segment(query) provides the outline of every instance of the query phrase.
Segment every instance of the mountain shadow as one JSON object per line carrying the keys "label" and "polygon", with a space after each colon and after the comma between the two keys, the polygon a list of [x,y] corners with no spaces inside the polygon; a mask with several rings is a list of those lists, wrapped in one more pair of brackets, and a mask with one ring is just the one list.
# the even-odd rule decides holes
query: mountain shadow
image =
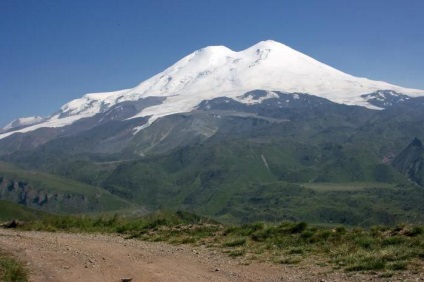
{"label": "mountain shadow", "polygon": [[395,168],[406,176],[412,181],[424,187],[424,147],[421,140],[415,137],[414,139],[394,160],[392,164]]}

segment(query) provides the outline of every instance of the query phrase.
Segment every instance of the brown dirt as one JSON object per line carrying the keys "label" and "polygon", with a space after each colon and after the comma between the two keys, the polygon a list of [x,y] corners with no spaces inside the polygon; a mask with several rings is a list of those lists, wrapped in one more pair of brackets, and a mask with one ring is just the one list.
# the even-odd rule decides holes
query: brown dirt
{"label": "brown dirt", "polygon": [[252,261],[247,264],[243,259],[233,259],[217,250],[209,249],[203,246],[195,247],[187,245],[172,245],[165,243],[158,243],[146,242],[134,239],[127,240],[117,235],[83,234],[50,233],[46,232],[28,232],[0,229],[0,248],[15,255],[19,259],[25,263],[30,273],[30,281],[121,281],[125,278],[130,278],[134,281],[266,281],[416,281],[424,281],[424,272],[400,272],[389,278],[380,278],[378,274],[345,273],[341,271],[335,271],[328,266],[322,267],[310,263],[306,265],[283,265],[269,264]]}

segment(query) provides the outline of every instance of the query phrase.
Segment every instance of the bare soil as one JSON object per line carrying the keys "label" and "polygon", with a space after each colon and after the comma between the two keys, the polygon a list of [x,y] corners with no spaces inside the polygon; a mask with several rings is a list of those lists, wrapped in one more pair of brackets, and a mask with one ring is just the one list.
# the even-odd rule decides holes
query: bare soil
{"label": "bare soil", "polygon": [[142,241],[135,239],[126,239],[117,235],[52,233],[44,232],[29,232],[0,229],[0,248],[11,253],[25,264],[30,274],[30,281],[124,281],[264,281],[396,281],[424,281],[424,270],[416,272],[407,271],[394,273],[391,278],[382,278],[381,274],[346,273],[341,270],[335,270],[328,266],[318,266],[312,262],[296,265],[280,265],[251,261],[247,262],[241,258],[232,258],[218,250],[209,249],[203,246],[175,245],[160,242],[156,243]]}

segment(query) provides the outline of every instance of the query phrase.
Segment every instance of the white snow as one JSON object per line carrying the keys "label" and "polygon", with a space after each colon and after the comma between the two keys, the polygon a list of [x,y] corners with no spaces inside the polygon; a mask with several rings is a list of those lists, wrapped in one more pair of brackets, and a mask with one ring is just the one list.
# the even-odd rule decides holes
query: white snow
{"label": "white snow", "polygon": [[253,98],[255,97],[251,94],[246,96],[242,95],[242,96],[235,97],[235,101],[236,100],[242,103],[251,104],[258,104],[263,102],[264,100],[274,98],[279,98],[279,95],[276,93],[271,91],[267,91],[265,96],[264,96],[257,98]]}
{"label": "white snow", "polygon": [[35,117],[24,117],[16,119],[11,122],[4,127],[3,130],[10,130],[10,129],[22,126],[26,126],[37,123],[41,122],[46,118],[38,116],[33,116]]}
{"label": "white snow", "polygon": [[65,116],[76,115],[82,115],[85,117],[92,116],[102,111],[102,107],[107,108],[116,104],[116,98],[125,93],[130,89],[121,90],[112,92],[100,93],[92,93],[86,94],[81,98],[73,100],[64,105],[60,108],[60,112]]}
{"label": "white snow", "polygon": [[51,117],[50,117],[48,121],[38,124],[23,128],[23,129],[18,130],[5,133],[0,135],[0,139],[7,137],[13,134],[18,132],[23,133],[33,131],[40,128],[52,128],[63,127],[63,126],[71,124],[80,119],[81,119],[81,116],[77,115],[63,118],[59,118],[59,115],[55,115]]}
{"label": "white snow", "polygon": [[[273,91],[306,93],[326,98],[337,103],[365,106],[369,108],[380,109],[371,105],[359,95],[367,94],[380,90],[391,90],[412,96],[424,95],[424,90],[409,89],[378,81],[374,81],[349,75],[322,63],[283,44],[268,39],[259,43],[245,50],[235,52],[223,46],[212,46],[201,49],[183,58],[170,67],[133,88],[114,92],[85,94],[82,98],[74,100],[64,105],[60,110],[61,116],[56,115],[43,122],[14,132],[27,132],[43,127],[58,127],[67,125],[81,118],[92,116],[107,109],[120,102],[136,100],[152,96],[167,97],[162,104],[146,108],[132,118],[151,116],[147,125],[134,129],[134,133],[146,127],[158,118],[172,114],[192,111],[201,101],[221,97],[228,97],[244,103],[255,103],[273,97]],[[260,100],[246,99],[237,99],[238,96],[257,89],[269,91],[267,96]],[[3,133],[0,138],[6,137]]]}

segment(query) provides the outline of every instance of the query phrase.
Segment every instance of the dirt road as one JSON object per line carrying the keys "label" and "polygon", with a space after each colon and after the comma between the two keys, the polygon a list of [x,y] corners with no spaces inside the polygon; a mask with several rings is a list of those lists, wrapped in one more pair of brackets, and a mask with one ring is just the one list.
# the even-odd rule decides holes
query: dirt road
{"label": "dirt road", "polygon": [[[353,275],[335,271],[328,267],[321,267],[312,265],[306,266],[298,265],[294,266],[265,264],[257,262],[252,262],[247,265],[240,260],[231,258],[217,250],[212,250],[205,247],[195,247],[187,245],[181,245],[177,246],[164,243],[152,243],[133,239],[128,240],[116,235],[82,234],[49,233],[45,232],[28,232],[0,229],[0,248],[9,252],[25,263],[30,272],[30,281],[126,281],[122,279],[132,279],[132,281],[259,281],[348,281],[381,280],[376,276],[364,275],[357,273]],[[412,281],[424,281],[424,275],[418,274]],[[398,279],[403,280],[401,275]]]}

